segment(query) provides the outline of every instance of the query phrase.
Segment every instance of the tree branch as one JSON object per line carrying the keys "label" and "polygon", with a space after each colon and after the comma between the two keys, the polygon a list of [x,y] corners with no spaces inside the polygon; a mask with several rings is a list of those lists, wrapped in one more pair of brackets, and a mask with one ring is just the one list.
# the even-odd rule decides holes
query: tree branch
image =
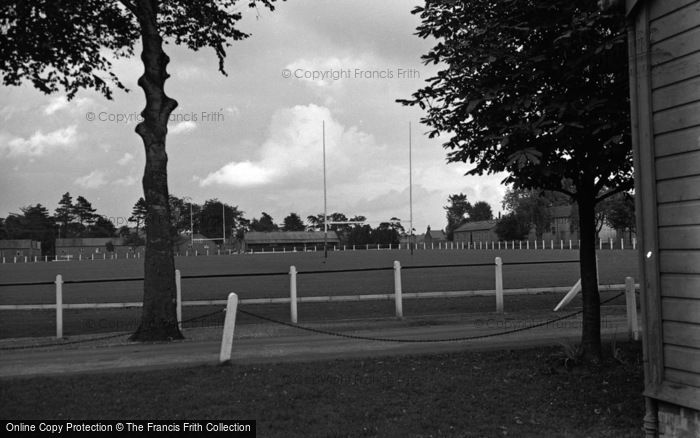
{"label": "tree branch", "polygon": [[130,1],[128,0],[118,0],[122,5],[135,15],[136,15],[136,5]]}
{"label": "tree branch", "polygon": [[611,190],[600,196],[595,199],[596,204],[612,196],[621,192],[625,192],[633,187],[633,183],[631,184],[623,184],[616,188]]}

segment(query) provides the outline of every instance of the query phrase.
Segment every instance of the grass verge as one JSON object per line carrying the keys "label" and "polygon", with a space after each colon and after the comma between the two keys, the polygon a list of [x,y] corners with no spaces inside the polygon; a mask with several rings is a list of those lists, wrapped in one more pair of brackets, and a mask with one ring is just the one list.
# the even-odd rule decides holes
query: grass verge
{"label": "grass verge", "polygon": [[256,419],[260,437],[287,437],[332,436],[338,437],[501,436],[534,437],[640,437],[643,415],[641,345],[637,343],[617,343],[617,354],[612,355],[612,346],[605,345],[606,358],[601,365],[593,367],[572,366],[562,346],[512,351],[474,352],[321,362],[216,367],[212,366],[139,372],[6,380],[0,386],[0,412],[10,419]]}

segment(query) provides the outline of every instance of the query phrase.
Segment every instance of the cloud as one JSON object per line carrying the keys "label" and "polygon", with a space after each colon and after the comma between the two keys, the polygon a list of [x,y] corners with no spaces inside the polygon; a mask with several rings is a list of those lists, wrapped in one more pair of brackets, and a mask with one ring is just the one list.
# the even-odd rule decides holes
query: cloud
{"label": "cloud", "polygon": [[48,115],[52,115],[57,112],[66,109],[78,109],[91,102],[91,99],[83,97],[76,98],[70,103],[65,95],[53,97],[51,100],[44,108],[44,114]]}
{"label": "cloud", "polygon": [[72,125],[65,128],[59,129],[45,134],[39,129],[28,139],[17,137],[6,143],[0,143],[0,147],[7,150],[9,156],[19,156],[38,157],[57,149],[71,149],[77,144],[77,129],[76,125]]}
{"label": "cloud", "polygon": [[[382,150],[382,146],[376,145],[373,137],[354,128],[346,128],[333,118],[329,109],[312,104],[297,106],[276,111],[271,120],[268,136],[260,148],[260,156],[258,160],[232,161],[200,180],[200,186],[204,187],[216,184],[237,187],[250,187],[274,183],[282,184],[286,181],[299,185],[305,182],[318,183],[317,177],[322,173],[323,147],[322,125],[325,121],[327,166],[329,178],[337,182],[349,176],[354,180],[357,176],[358,167],[364,162],[371,161],[371,156]],[[346,162],[353,162],[350,167]]]}
{"label": "cloud", "polygon": [[260,164],[251,163],[249,160],[242,162],[232,162],[227,164],[220,169],[210,174],[199,182],[201,187],[208,186],[213,184],[228,185],[240,187],[255,186],[265,184],[270,182],[277,172],[277,169],[266,169]]}
{"label": "cloud", "polygon": [[130,153],[126,152],[123,157],[118,160],[117,163],[122,166],[127,164],[133,160],[134,156]]}
{"label": "cloud", "polygon": [[192,121],[184,121],[178,123],[173,127],[168,129],[168,134],[176,135],[190,132],[197,128],[197,124]]}
{"label": "cloud", "polygon": [[113,183],[113,184],[126,187],[135,185],[137,181],[137,178],[133,176],[125,176],[127,177],[116,179]]}
{"label": "cloud", "polygon": [[93,189],[98,188],[104,186],[107,182],[104,172],[95,170],[87,175],[77,178],[74,183],[84,188],[89,189]]}

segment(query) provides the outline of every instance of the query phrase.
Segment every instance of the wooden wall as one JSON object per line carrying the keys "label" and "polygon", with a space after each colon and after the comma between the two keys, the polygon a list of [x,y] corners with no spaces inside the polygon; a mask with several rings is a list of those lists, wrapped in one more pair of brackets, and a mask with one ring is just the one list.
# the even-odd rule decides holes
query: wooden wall
{"label": "wooden wall", "polygon": [[647,395],[700,410],[700,0],[649,0],[638,1],[631,15],[634,27],[630,44],[633,117],[633,140],[635,144],[637,189],[639,201],[641,239],[643,252],[642,267],[645,283],[645,342],[649,360],[647,366]]}

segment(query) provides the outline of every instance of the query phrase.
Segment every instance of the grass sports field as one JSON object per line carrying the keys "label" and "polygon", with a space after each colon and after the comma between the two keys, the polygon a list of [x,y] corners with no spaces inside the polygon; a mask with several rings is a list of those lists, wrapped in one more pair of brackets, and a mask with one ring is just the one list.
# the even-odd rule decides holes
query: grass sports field
{"label": "grass sports field", "polygon": [[[494,266],[411,268],[425,266],[493,263],[495,257],[502,257],[503,264],[504,289],[535,287],[572,286],[579,278],[578,251],[564,250],[468,250],[416,251],[413,255],[405,251],[362,251],[330,252],[327,261],[321,252],[219,256],[178,257],[175,264],[182,274],[182,300],[225,299],[229,292],[236,292],[242,298],[287,297],[289,293],[289,267],[294,264],[298,271],[298,297],[393,293],[393,270],[354,272],[336,272],[304,274],[309,271],[328,271],[369,268],[391,268],[394,260],[401,261],[403,292],[422,292],[494,289]],[[0,265],[0,284],[20,282],[54,281],[56,274],[62,274],[64,281],[143,277],[143,260],[109,260],[8,264]],[[101,310],[70,310],[63,312],[66,336],[87,333],[135,330],[141,309],[105,309]],[[138,302],[142,300],[141,281],[65,284],[63,290],[63,303]],[[393,315],[393,303],[386,301],[356,303],[300,304],[300,321],[389,316]],[[53,310],[4,311],[0,312],[0,337],[49,336],[55,332],[55,314]],[[429,312],[456,312],[493,311],[493,297],[473,298],[404,300],[405,315]],[[622,284],[626,276],[638,277],[636,251],[605,250],[599,252],[600,284]],[[55,287],[51,285],[0,287],[0,304],[50,304],[55,302]],[[506,310],[551,309],[563,294],[505,296]],[[258,305],[250,309],[273,317],[286,318],[287,305]],[[254,274],[281,274],[263,276],[186,279],[190,275]],[[212,307],[183,307],[183,319],[211,312]],[[572,263],[513,265],[508,263],[572,261]],[[217,324],[221,318],[215,318],[206,323]],[[243,318],[240,323],[251,322]]]}

